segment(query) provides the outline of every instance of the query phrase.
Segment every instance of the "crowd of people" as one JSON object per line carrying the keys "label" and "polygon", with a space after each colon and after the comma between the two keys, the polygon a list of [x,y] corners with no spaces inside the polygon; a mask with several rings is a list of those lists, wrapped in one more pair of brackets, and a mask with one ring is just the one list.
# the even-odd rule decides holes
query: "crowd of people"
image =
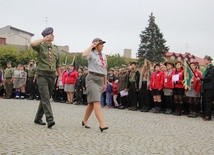
{"label": "crowd of people", "polygon": [[[179,116],[182,115],[186,115],[193,118],[200,116],[202,116],[204,120],[211,120],[212,116],[213,107],[214,77],[213,72],[212,58],[207,55],[204,59],[207,68],[204,74],[199,70],[199,66],[197,62],[190,62],[190,67],[194,75],[190,81],[191,85],[187,89],[184,84],[184,79],[185,73],[183,64],[180,60],[175,63],[169,62],[153,65],[148,61],[146,60],[141,68],[137,68],[135,62],[130,63],[129,66],[124,65],[114,68],[110,68],[108,72],[106,88],[101,97],[101,106],[107,108],[128,109],[134,111],[159,113],[172,114]],[[0,75],[0,97],[7,99],[11,98],[22,99],[26,98],[30,100],[36,99],[40,99],[38,88],[36,82],[37,78],[36,67],[36,63],[32,60],[26,65],[19,65],[15,67],[11,67],[11,62],[8,62],[6,70],[1,70]],[[87,105],[87,88],[85,80],[88,74],[88,67],[82,67],[75,69],[74,64],[67,66],[65,64],[60,66],[60,70],[61,74],[56,79],[52,96],[53,101],[63,103],[81,105]]]}
{"label": "crowd of people", "polygon": [[[31,100],[36,99],[40,100],[37,112],[35,116],[34,123],[40,125],[47,125],[42,119],[45,114],[48,129],[55,125],[55,123],[50,102],[51,97],[56,102],[71,104],[80,104],[87,105],[85,113],[82,121],[82,125],[89,130],[88,121],[93,110],[99,123],[99,128],[101,132],[108,129],[103,118],[101,111],[101,106],[107,108],[128,109],[134,111],[172,114],[180,116],[185,114],[192,118],[202,116],[204,121],[208,121],[212,119],[214,95],[214,66],[211,64],[213,59],[209,56],[204,56],[205,71],[202,73],[197,62],[185,62],[177,61],[174,63],[170,62],[162,63],[152,63],[146,59],[140,68],[137,69],[136,62],[131,62],[128,66],[123,65],[118,68],[111,68],[107,72],[107,59],[106,55],[102,53],[103,47],[106,42],[99,38],[95,38],[90,46],[82,52],[82,57],[88,61],[88,67],[80,67],[76,69],[74,64],[67,65],[60,65],[58,48],[52,43],[54,39],[54,31],[52,27],[47,27],[41,33],[43,37],[30,43],[32,49],[38,53],[37,58],[37,64],[32,60],[26,65],[11,66],[11,62],[7,62],[7,66],[4,70],[0,70],[0,97],[6,99],[14,98],[19,99],[27,99]],[[194,76],[189,76],[191,74]]]}
{"label": "crowd of people", "polygon": [[[0,98],[9,99],[13,98],[18,99],[24,99],[33,100],[35,99],[40,100],[40,95],[38,90],[37,81],[36,64],[34,60],[30,60],[28,64],[27,65],[23,65],[21,64],[17,66],[12,66],[10,60],[8,63],[7,61],[7,66],[4,70],[0,70]],[[52,97],[55,102],[58,102],[72,104],[74,100],[78,100],[77,101],[77,104],[82,104],[82,103],[86,104],[87,101],[83,98],[87,98],[84,96],[85,84],[85,78],[87,74],[87,67],[83,68],[81,66],[78,70],[74,69],[74,65],[72,64],[68,66],[64,64],[60,66],[60,70],[61,74],[57,78],[55,81],[54,90],[52,94]],[[74,94],[74,92],[76,98],[74,99]]]}

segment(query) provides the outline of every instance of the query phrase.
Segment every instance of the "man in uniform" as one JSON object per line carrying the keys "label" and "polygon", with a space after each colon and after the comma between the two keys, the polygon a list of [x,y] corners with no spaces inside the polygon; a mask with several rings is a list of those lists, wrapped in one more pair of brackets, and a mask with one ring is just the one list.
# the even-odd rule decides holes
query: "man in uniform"
{"label": "man in uniform", "polygon": [[14,71],[11,65],[11,62],[7,62],[7,68],[5,70],[5,76],[4,74],[5,84],[6,94],[5,99],[10,99],[12,97],[12,93],[13,87],[12,78]]}
{"label": "man in uniform", "polygon": [[[214,67],[211,62],[213,59],[209,56],[205,56],[204,58],[204,62],[206,66],[206,69],[204,73],[203,72],[203,77],[201,79],[202,83],[203,81],[202,88],[203,94],[203,98],[205,101],[205,118],[204,116],[203,120],[207,121],[211,120],[212,111],[213,107],[214,95]],[[198,80],[200,80],[199,77]]]}
{"label": "man in uniform", "polygon": [[129,77],[128,92],[129,96],[129,100],[131,104],[131,108],[130,106],[129,110],[137,111],[138,105],[137,106],[138,99],[139,93],[138,95],[139,87],[140,74],[139,72],[136,68],[136,62],[131,62],[130,65]]}
{"label": "man in uniform", "polygon": [[46,124],[42,120],[43,114],[45,114],[48,128],[50,128],[55,124],[54,120],[51,106],[50,102],[50,98],[54,87],[54,84],[56,76],[56,72],[57,70],[59,76],[60,75],[59,60],[59,54],[58,49],[55,45],[51,44],[54,39],[53,30],[53,28],[49,27],[45,29],[44,29],[42,33],[43,38],[31,42],[31,45],[34,50],[38,52],[38,56],[37,58],[38,62],[37,71],[37,83],[41,99],[40,98],[40,103],[35,118],[34,122],[35,124],[44,125]]}
{"label": "man in uniform", "polygon": [[36,75],[35,77],[36,67],[34,65],[34,60],[30,60],[29,62],[29,66],[27,74],[27,80],[28,90],[29,96],[28,100],[34,100],[36,92],[35,83],[35,79]]}

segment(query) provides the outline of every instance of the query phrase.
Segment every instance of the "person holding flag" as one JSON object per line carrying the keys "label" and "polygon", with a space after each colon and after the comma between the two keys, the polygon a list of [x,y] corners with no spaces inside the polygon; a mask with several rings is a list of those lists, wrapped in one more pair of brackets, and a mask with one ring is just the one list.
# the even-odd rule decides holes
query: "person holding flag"
{"label": "person holding flag", "polygon": [[205,56],[204,58],[204,62],[206,66],[206,70],[204,71],[202,79],[198,78],[197,79],[202,81],[202,86],[203,98],[205,101],[205,115],[203,119],[205,121],[209,121],[213,118],[211,118],[213,108],[214,94],[214,67],[212,63],[211,63],[213,59],[209,56]]}
{"label": "person holding flag", "polygon": [[187,103],[189,104],[190,114],[189,113],[188,117],[195,118],[197,117],[197,115],[198,109],[197,111],[199,101],[201,85],[201,82],[197,80],[197,78],[201,78],[202,76],[201,72],[197,69],[198,63],[196,62],[191,62],[189,65],[185,60],[184,77],[185,81],[184,83],[186,91]]}

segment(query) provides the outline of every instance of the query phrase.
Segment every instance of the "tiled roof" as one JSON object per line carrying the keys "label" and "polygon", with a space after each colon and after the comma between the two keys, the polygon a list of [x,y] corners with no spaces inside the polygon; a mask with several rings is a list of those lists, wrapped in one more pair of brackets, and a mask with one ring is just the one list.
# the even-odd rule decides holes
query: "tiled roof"
{"label": "tiled roof", "polygon": [[192,53],[187,53],[187,52],[183,54],[181,53],[172,52],[168,52],[164,55],[167,57],[171,57],[172,56],[186,58],[193,59],[194,62],[198,62],[200,65],[204,65],[204,61],[203,58],[198,57],[191,54]]}
{"label": "tiled roof", "polygon": [[199,63],[199,64],[204,66],[205,64],[204,63],[204,59],[199,57],[195,56],[195,61]]}

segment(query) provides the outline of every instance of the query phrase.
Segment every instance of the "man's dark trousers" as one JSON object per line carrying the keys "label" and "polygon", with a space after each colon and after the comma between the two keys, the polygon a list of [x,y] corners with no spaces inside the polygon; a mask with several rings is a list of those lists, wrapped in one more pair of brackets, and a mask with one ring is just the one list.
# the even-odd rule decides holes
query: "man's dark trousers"
{"label": "man's dark trousers", "polygon": [[38,75],[37,79],[37,83],[41,99],[40,98],[40,103],[38,109],[35,119],[35,121],[41,120],[43,116],[43,114],[45,114],[47,123],[48,122],[54,120],[52,110],[50,103],[50,98],[54,87],[54,83],[56,76],[53,74],[48,74],[46,75]]}

